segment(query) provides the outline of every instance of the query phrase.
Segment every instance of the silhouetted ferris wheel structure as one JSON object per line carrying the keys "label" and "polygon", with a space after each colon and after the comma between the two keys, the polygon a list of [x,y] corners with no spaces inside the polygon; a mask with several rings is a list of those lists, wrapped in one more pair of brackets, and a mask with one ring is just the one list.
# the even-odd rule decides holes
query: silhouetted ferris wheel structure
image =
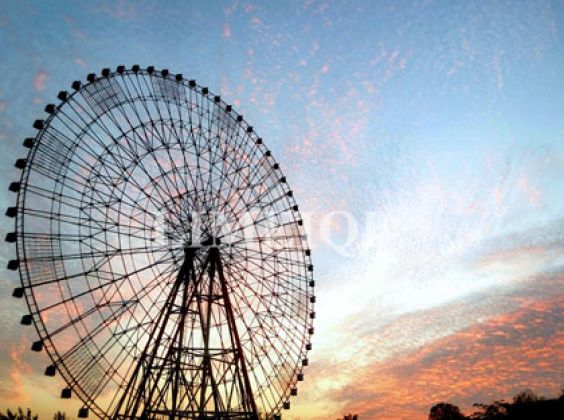
{"label": "silhouetted ferris wheel structure", "polygon": [[16,229],[5,238],[17,244],[17,258],[9,262],[8,269],[19,270],[22,284],[12,294],[26,299],[30,311],[20,323],[35,326],[40,339],[32,344],[32,351],[46,350],[51,361],[44,374],[54,376],[58,371],[67,384],[60,395],[66,399],[75,393],[84,403],[78,417],[87,417],[89,413],[111,419],[156,418],[231,419],[278,418],[302,379],[313,330],[313,267],[298,206],[280,168],[263,142],[237,112],[210,91],[183,76],[136,66],[88,75],[87,82],[73,82],[71,92],[59,92],[60,103],[47,105],[48,118],[34,122],[38,135],[23,142],[30,154],[15,163],[22,172],[20,181],[11,183],[10,190],[17,193],[17,204],[6,211],[15,221]]}

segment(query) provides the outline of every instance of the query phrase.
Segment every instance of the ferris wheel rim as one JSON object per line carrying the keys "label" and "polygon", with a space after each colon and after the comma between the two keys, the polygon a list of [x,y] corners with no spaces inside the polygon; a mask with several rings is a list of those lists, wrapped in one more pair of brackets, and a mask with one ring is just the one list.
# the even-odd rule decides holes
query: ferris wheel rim
{"label": "ferris wheel rim", "polygon": [[[17,237],[16,245],[17,261],[27,261],[24,237],[25,232],[24,228],[26,195],[28,191],[30,173],[39,145],[43,139],[43,135],[61,108],[84,88],[92,85],[101,80],[125,74],[130,75],[161,77],[165,79],[170,75],[167,70],[158,72],[150,67],[145,70],[139,68],[135,71],[135,65],[131,70],[119,69],[114,73],[106,69],[102,70],[102,76],[93,78],[89,75],[87,84],[73,84],[75,91],[70,94],[60,92],[61,105],[52,107],[49,117],[45,120],[34,124],[38,131],[34,139],[34,145],[30,149],[26,164],[22,171],[17,199],[16,233]],[[103,417],[104,410],[82,388],[64,364],[57,366],[61,358],[56,346],[41,317],[36,316],[40,309],[33,291],[34,286],[28,272],[20,264],[19,269],[20,278],[26,302],[31,311],[33,323],[43,345],[46,349],[52,363],[59,371],[65,380],[80,397],[84,401],[86,406],[92,408],[95,413]],[[236,113],[231,106],[224,102],[205,87],[198,85],[191,79],[184,84],[201,95],[213,97],[214,103],[220,103],[236,116],[237,122],[254,141],[256,146],[260,149],[271,159],[271,154],[264,144],[261,138],[256,135],[253,128],[243,119],[241,115]],[[312,268],[309,248],[307,244],[307,237],[300,238],[302,252],[309,262],[306,273],[309,285],[313,290],[313,282],[311,274]],[[304,333],[300,347],[304,353],[300,355],[300,359],[307,359],[308,345],[311,349],[307,333]],[[301,222],[301,217],[293,194],[289,194],[286,198]],[[291,392],[289,383],[279,403],[280,408],[285,405]],[[185,81],[181,75],[175,75],[175,80],[180,83]],[[307,322],[305,332],[308,328],[312,331],[311,322]],[[301,360],[296,360],[296,366],[300,365]],[[313,301],[310,305],[313,309]]]}

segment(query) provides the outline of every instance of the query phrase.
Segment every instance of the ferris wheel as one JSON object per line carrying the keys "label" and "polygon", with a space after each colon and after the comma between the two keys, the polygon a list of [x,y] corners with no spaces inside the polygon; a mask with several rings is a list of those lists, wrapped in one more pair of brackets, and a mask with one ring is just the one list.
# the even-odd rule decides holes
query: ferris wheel
{"label": "ferris wheel", "polygon": [[66,384],[61,393],[63,399],[75,395],[84,403],[77,416],[119,419],[236,419],[279,418],[282,409],[290,409],[290,397],[297,394],[297,383],[304,379],[303,366],[307,366],[313,328],[315,298],[312,260],[298,206],[279,164],[250,124],[218,95],[179,74],[136,66],[88,75],[86,82],[72,82],[72,90],[59,92],[59,103],[46,105],[47,119],[34,121],[37,135],[24,141],[28,156],[15,162],[22,178],[9,186],[17,195],[16,205],[8,208],[6,215],[15,219],[15,229],[5,239],[16,244],[17,257],[9,262],[8,269],[20,271],[21,283],[12,296],[26,299],[29,311],[20,322],[25,325],[34,325],[40,338],[31,345],[34,351],[46,350],[52,363],[44,371],[50,377],[59,373]]}

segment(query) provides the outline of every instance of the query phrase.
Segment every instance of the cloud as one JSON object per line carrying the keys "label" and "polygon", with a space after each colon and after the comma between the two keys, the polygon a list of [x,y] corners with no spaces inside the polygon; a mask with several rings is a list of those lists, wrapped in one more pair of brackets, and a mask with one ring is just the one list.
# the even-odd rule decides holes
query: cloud
{"label": "cloud", "polygon": [[138,5],[134,2],[126,0],[119,0],[109,3],[103,3],[98,6],[100,11],[115,19],[125,20],[130,19],[134,19],[138,17],[139,13]]}
{"label": "cloud", "polygon": [[3,360],[2,370],[6,369],[5,374],[10,380],[0,383],[0,399],[9,403],[21,404],[29,401],[30,397],[26,389],[25,382],[27,378],[33,372],[32,368],[25,359],[23,355],[27,353],[29,349],[29,342],[23,334],[18,341],[9,346],[5,354],[1,355],[3,359],[7,357],[7,360]]}
{"label": "cloud", "polygon": [[[308,379],[315,384],[306,387],[301,397],[299,414],[314,419],[337,415],[341,412],[355,412],[361,414],[361,418],[396,419],[424,418],[432,404],[441,401],[450,401],[470,411],[472,403],[510,397],[522,389],[529,388],[548,396],[555,394],[562,385],[558,372],[564,361],[564,333],[560,328],[564,311],[564,296],[560,291],[564,285],[564,274],[531,279],[516,290],[493,290],[453,304],[402,316],[387,322],[378,319],[355,317],[344,320],[328,340],[336,340],[333,347],[328,347],[324,340],[320,345],[322,352],[313,357]],[[325,406],[325,412],[315,411]]]}
{"label": "cloud", "polygon": [[46,72],[42,70],[41,70],[36,73],[36,74],[33,80],[33,85],[36,91],[43,91],[45,88],[45,83],[48,76]]}
{"label": "cloud", "polygon": [[367,418],[406,418],[423,417],[434,402],[449,401],[462,405],[467,412],[473,402],[487,402],[493,399],[509,398],[522,389],[531,388],[540,393],[555,394],[562,384],[559,374],[564,361],[564,333],[560,328],[564,306],[564,295],[550,300],[533,303],[512,313],[500,316],[439,340],[412,353],[386,364],[375,365],[367,369],[348,389],[344,394],[335,393],[334,397],[348,401],[345,409],[363,413]]}
{"label": "cloud", "polygon": [[88,67],[87,63],[81,58],[80,57],[76,57],[74,60],[75,64],[79,65],[80,66],[85,69],[89,68]]}
{"label": "cloud", "polygon": [[223,28],[223,38],[230,38],[231,36],[231,28],[229,24],[228,23],[224,23]]}

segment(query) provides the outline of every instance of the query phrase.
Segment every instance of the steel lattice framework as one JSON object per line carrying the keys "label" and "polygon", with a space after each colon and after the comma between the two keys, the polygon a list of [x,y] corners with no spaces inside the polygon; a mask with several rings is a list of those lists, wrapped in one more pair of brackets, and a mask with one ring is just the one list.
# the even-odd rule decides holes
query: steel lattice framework
{"label": "steel lattice framework", "polygon": [[90,411],[102,418],[136,418],[253,419],[263,412],[267,418],[278,418],[282,408],[289,408],[289,396],[297,394],[296,383],[303,379],[302,366],[307,365],[314,317],[313,268],[299,209],[279,165],[250,125],[218,96],[181,75],[137,66],[127,69],[120,65],[115,72],[105,68],[100,76],[89,74],[85,83],[73,82],[73,92],[59,92],[60,103],[47,105],[48,119],[35,121],[37,136],[23,141],[30,154],[15,163],[22,171],[21,179],[9,186],[17,195],[17,206],[8,208],[7,216],[15,218],[16,229],[5,240],[17,244],[17,256],[7,267],[20,272],[21,284],[12,295],[26,298],[30,313],[22,318],[22,324],[35,325],[40,338],[31,346],[36,352],[45,348],[52,362],[45,372],[49,377],[59,372],[67,384],[60,396],[68,399],[74,392],[84,403],[78,417],[86,417]]}

